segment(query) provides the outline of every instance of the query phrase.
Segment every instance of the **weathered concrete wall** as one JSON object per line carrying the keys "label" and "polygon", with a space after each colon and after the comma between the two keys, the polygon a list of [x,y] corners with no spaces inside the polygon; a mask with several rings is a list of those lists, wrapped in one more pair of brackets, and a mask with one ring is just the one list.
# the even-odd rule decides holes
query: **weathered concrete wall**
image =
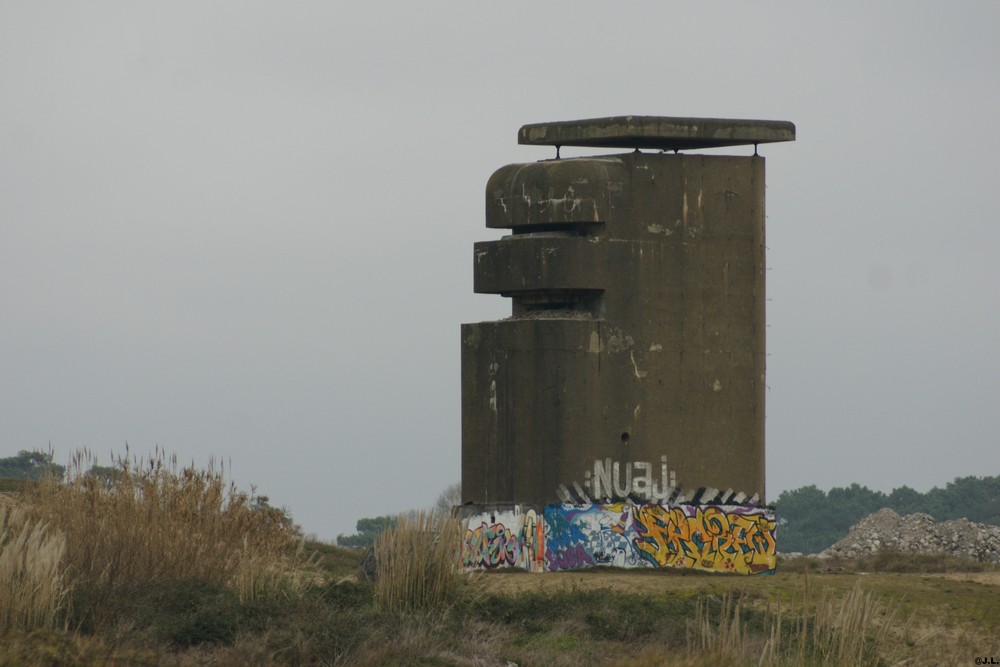
{"label": "weathered concrete wall", "polygon": [[678,505],[610,503],[585,505],[551,504],[540,510],[518,506],[473,513],[466,518],[462,554],[463,567],[467,570],[503,568],[522,568],[532,572],[553,571],[603,565],[625,568],[681,568],[740,574],[772,574],[776,565],[774,511],[768,507],[733,505]]}
{"label": "weathered concrete wall", "polygon": [[[669,486],[730,488],[764,497],[765,294],[764,289],[764,159],[758,157],[631,153],[614,156],[557,160],[504,166],[489,179],[486,195],[486,226],[512,229],[512,236],[475,246],[475,291],[512,297],[511,319],[462,325],[463,502],[549,504],[570,498],[574,500],[660,502],[666,481],[653,488],[664,465],[674,477]],[[617,493],[612,469],[618,464]]]}

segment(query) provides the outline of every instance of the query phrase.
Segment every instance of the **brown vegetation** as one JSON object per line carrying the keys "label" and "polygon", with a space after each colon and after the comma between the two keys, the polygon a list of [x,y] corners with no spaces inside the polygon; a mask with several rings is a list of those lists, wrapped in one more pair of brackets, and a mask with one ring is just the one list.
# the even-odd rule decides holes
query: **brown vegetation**
{"label": "brown vegetation", "polygon": [[29,630],[41,627],[48,628],[53,626],[65,600],[66,590],[61,565],[66,544],[64,536],[31,516],[21,507],[0,504],[0,630]]}
{"label": "brown vegetation", "polygon": [[285,561],[293,552],[298,536],[281,513],[254,507],[253,498],[226,483],[221,471],[182,467],[161,453],[145,461],[119,460],[110,475],[88,474],[89,456],[78,453],[67,470],[67,481],[45,478],[25,495],[25,506],[30,513],[65,537],[64,575],[72,591],[68,622],[99,627],[116,616],[120,601],[161,581],[193,580],[231,590],[242,602],[276,593],[291,583]]}
{"label": "brown vegetation", "polygon": [[457,570],[459,559],[459,532],[457,519],[425,513],[419,513],[412,517],[401,517],[397,523],[384,531],[375,542],[373,549],[376,568],[374,599],[378,610],[392,613],[407,612],[440,607],[448,602],[459,588],[460,576]]}
{"label": "brown vegetation", "polygon": [[0,664],[145,665],[166,664],[349,665],[687,665],[732,664],[791,665],[968,664],[975,655],[1000,654],[994,631],[1000,608],[995,585],[925,576],[925,572],[962,569],[960,561],[919,559],[887,553],[866,560],[838,561],[837,574],[823,574],[824,561],[800,559],[780,564],[778,574],[763,578],[654,571],[595,570],[536,575],[516,571],[464,574],[457,572],[457,523],[421,514],[403,518],[374,545],[375,582],[357,576],[363,552],[311,542],[302,557],[297,532],[286,515],[225,483],[220,472],[184,469],[162,456],[143,463],[120,461],[112,472],[84,473],[84,455],[71,464],[69,481],[46,480],[18,492],[0,508],[4,531],[0,546]]}

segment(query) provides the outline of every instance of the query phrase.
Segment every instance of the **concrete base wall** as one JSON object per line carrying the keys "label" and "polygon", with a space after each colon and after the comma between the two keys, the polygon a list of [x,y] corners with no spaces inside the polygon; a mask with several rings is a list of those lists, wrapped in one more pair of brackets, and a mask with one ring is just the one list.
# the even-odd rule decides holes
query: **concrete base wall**
{"label": "concrete base wall", "polygon": [[669,505],[616,502],[605,504],[550,504],[538,509],[521,505],[487,508],[462,506],[464,534],[462,545],[462,566],[466,571],[501,568],[520,568],[532,572],[555,571],[596,566],[627,568],[680,568],[740,574],[772,574],[776,564],[774,509],[767,507],[736,505]]}

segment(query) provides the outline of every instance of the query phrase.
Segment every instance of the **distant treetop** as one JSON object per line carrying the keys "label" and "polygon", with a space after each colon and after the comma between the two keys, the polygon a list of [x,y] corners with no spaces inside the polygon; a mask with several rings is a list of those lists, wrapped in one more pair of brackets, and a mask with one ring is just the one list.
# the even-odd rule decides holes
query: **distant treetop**
{"label": "distant treetop", "polygon": [[37,480],[48,474],[62,480],[66,467],[53,463],[53,454],[36,451],[21,450],[16,456],[0,458],[0,478],[6,479],[29,480]]}

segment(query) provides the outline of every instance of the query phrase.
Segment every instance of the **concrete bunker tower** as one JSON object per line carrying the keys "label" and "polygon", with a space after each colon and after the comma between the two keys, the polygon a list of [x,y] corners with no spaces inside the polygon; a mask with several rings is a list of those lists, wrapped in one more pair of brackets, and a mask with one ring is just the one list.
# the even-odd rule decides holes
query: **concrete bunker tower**
{"label": "concrete bunker tower", "polygon": [[[688,153],[700,149],[795,140],[795,126],[790,122],[627,116],[523,126],[518,143],[556,146],[556,159],[504,166],[491,175],[486,188],[486,227],[512,230],[500,240],[474,245],[474,291],[512,298],[512,316],[504,320],[462,325],[462,501],[479,505],[632,500],[654,503],[667,500],[675,487],[728,489],[765,498],[764,404],[765,400],[765,186],[763,157]],[[561,146],[621,147],[623,154],[558,159]]]}

